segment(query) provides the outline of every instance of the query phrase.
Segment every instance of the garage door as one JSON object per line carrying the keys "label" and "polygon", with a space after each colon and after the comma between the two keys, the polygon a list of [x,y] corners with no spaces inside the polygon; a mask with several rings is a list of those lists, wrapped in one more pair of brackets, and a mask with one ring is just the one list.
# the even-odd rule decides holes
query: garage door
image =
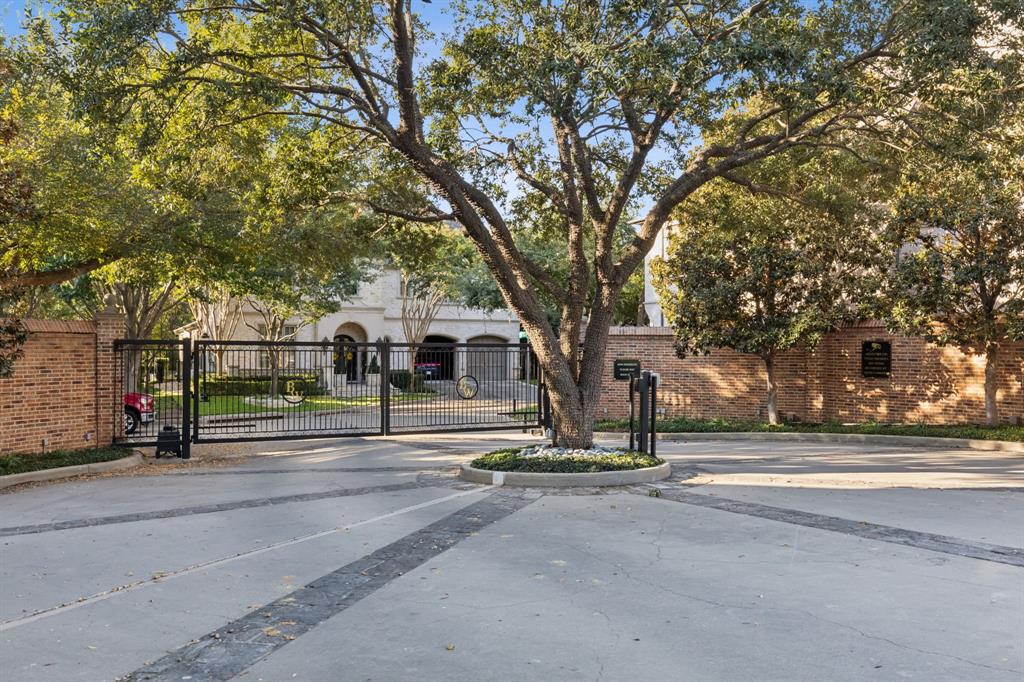
{"label": "garage door", "polygon": [[500,381],[509,379],[514,356],[518,349],[508,346],[506,340],[493,336],[481,336],[468,340],[467,356],[466,362],[467,373],[475,377],[480,381]]}

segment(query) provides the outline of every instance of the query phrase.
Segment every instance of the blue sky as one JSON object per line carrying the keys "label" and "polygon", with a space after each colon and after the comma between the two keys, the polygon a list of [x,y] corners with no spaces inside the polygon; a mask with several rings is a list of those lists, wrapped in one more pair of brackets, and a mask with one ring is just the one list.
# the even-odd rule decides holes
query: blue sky
{"label": "blue sky", "polygon": [[[20,25],[25,13],[26,7],[38,8],[45,7],[47,3],[36,0],[0,0],[0,31],[8,36],[21,33]],[[423,14],[435,30],[445,30],[444,20],[441,16],[447,7],[447,3],[436,0],[431,4],[418,3],[416,10]],[[437,23],[440,18],[441,23]]]}
{"label": "blue sky", "polygon": [[0,0],[0,29],[6,35],[13,35],[21,32],[20,23],[24,15],[26,5],[34,7],[39,5],[35,2],[26,2],[23,0]]}

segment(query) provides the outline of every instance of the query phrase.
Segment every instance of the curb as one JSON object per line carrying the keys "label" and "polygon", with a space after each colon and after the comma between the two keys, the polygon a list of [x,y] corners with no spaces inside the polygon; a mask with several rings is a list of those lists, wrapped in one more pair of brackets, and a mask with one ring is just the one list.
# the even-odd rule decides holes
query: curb
{"label": "curb", "polygon": [[63,479],[88,474],[104,473],[134,468],[142,463],[142,455],[136,451],[129,455],[119,459],[102,462],[69,466],[0,476],[0,489],[28,482],[42,482]]}
{"label": "curb", "polygon": [[667,478],[671,475],[671,466],[667,461],[657,466],[633,470],[581,473],[556,473],[502,472],[475,468],[463,463],[460,468],[460,477],[464,480],[485,485],[539,487],[593,487],[629,485],[653,482]]}
{"label": "curb", "polygon": [[[776,433],[762,432],[660,432],[656,434],[659,441],[735,441],[750,440],[794,442],[843,443],[855,443],[928,448],[969,449],[983,451],[1017,452],[1024,453],[1024,442],[934,437],[868,434],[812,433],[784,432]],[[596,432],[594,438],[606,440],[624,440],[628,438],[628,432]]]}

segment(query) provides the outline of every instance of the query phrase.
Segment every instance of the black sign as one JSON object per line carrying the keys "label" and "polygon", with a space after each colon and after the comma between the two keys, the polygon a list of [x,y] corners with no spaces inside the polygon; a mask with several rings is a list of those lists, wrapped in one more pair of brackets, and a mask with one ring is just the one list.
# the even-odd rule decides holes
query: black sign
{"label": "black sign", "polygon": [[889,378],[891,374],[891,362],[892,358],[891,343],[884,341],[866,341],[862,343],[861,368],[862,376],[866,378]]}
{"label": "black sign", "polygon": [[613,363],[613,372],[615,380],[628,380],[632,378],[640,376],[641,368],[641,364],[639,360],[635,359],[615,359]]}

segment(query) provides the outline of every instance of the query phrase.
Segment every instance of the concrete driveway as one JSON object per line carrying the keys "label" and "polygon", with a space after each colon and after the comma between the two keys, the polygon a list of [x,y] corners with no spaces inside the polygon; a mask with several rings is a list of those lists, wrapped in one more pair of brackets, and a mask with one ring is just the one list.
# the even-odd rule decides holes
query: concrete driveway
{"label": "concrete driveway", "polygon": [[451,467],[481,451],[525,439],[517,435],[473,435],[260,444],[258,456],[230,466],[192,466],[156,475],[95,478],[0,494],[0,667],[2,680],[313,680],[1014,680],[1024,679],[1024,458],[1019,454],[741,441],[661,444],[661,454],[673,462],[676,476],[666,483],[627,489],[562,492],[489,488],[459,483]]}

